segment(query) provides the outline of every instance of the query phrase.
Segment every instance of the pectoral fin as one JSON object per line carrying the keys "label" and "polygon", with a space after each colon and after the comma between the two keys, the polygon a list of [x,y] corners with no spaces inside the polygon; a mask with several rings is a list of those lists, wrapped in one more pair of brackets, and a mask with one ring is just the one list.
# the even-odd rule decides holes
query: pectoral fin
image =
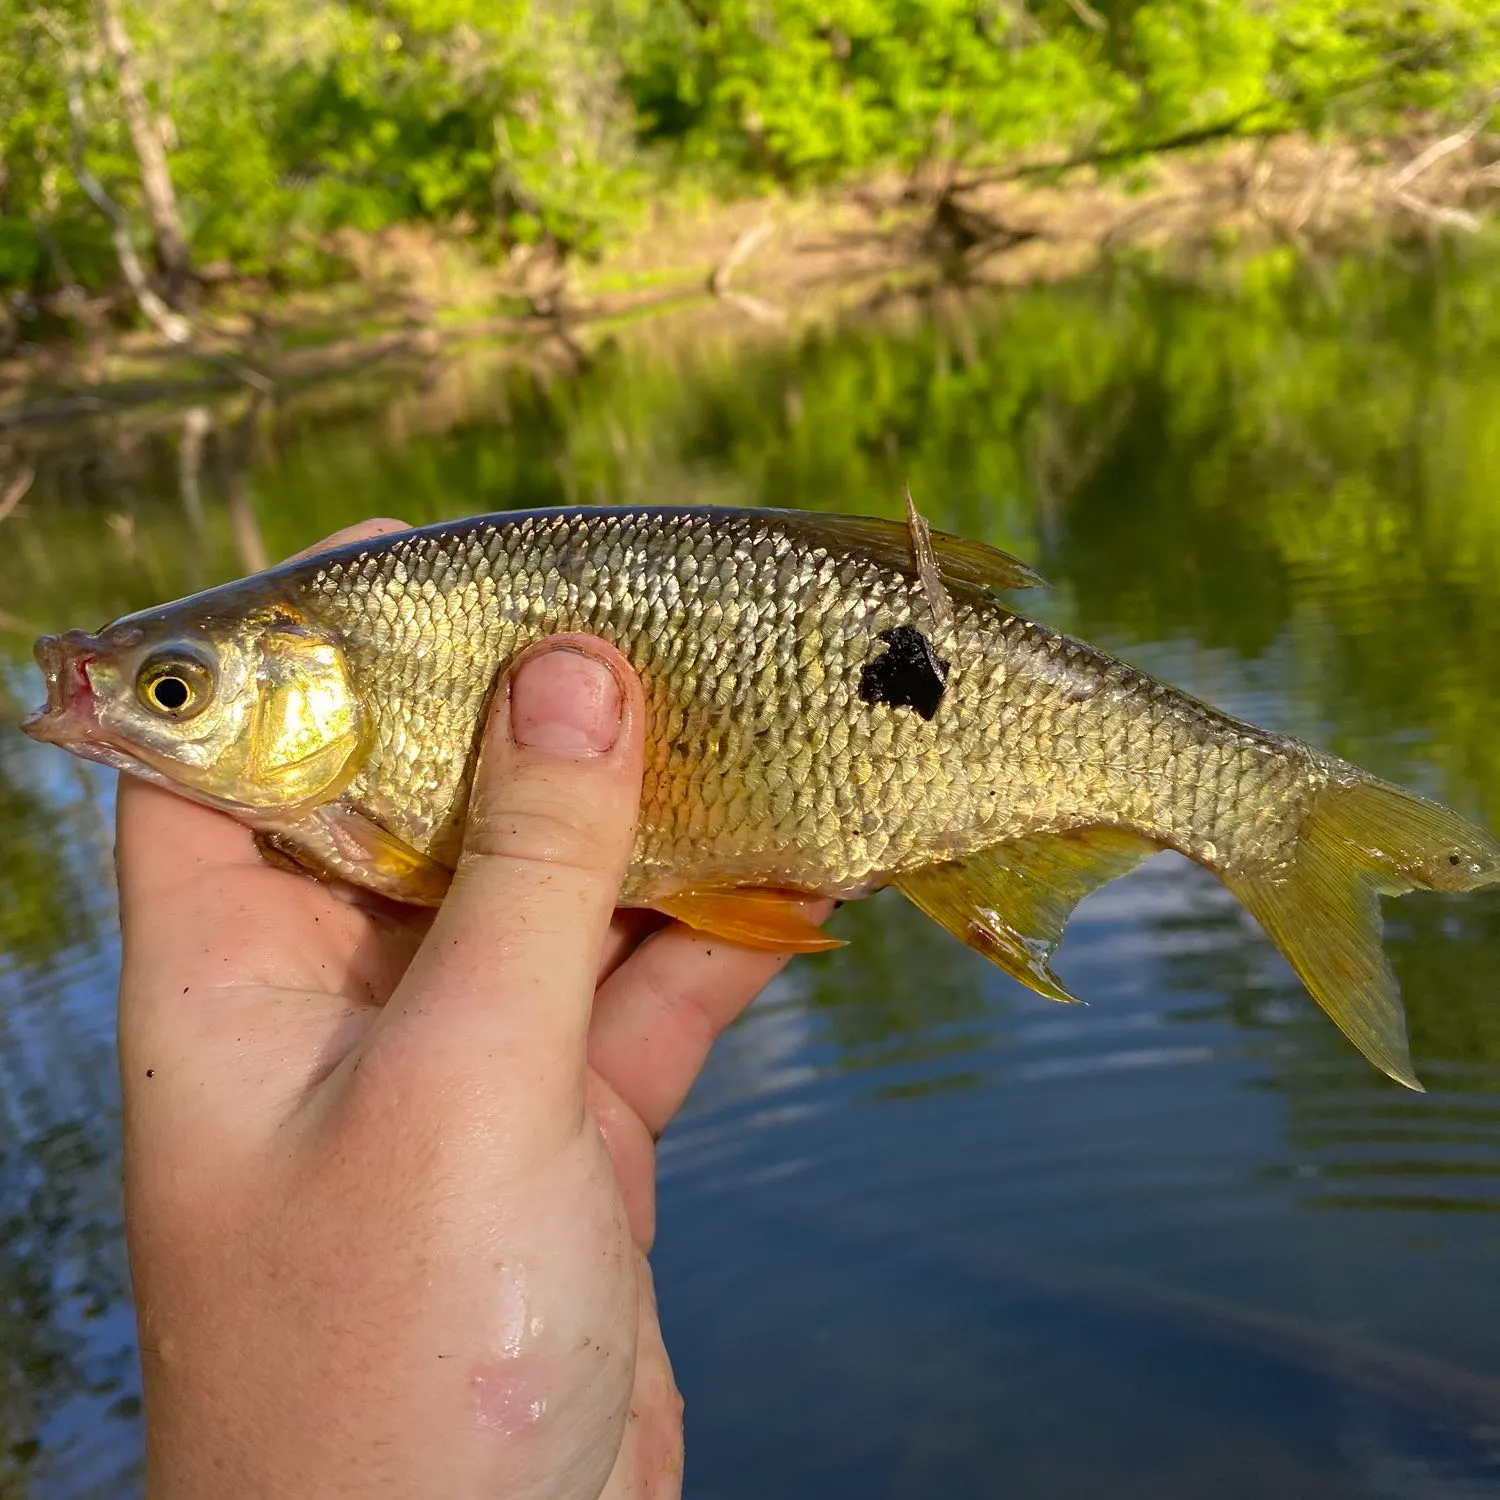
{"label": "pectoral fin", "polygon": [[363,882],[401,901],[424,905],[439,905],[452,881],[452,872],[398,837],[361,810],[348,804],[336,803],[319,808],[317,813],[341,853],[366,876]]}
{"label": "pectoral fin", "polygon": [[1101,827],[1037,836],[1003,843],[969,857],[901,875],[894,883],[920,910],[1024,984],[1054,1000],[1076,1003],[1049,965],[1073,908],[1092,890],[1128,872],[1159,848],[1155,843],[1121,828]]}
{"label": "pectoral fin", "polygon": [[451,882],[452,872],[399,838],[357,807],[343,803],[329,803],[286,825],[260,830],[256,840],[263,857],[284,868],[300,868],[324,877],[340,879],[402,902],[430,906],[439,905]]}
{"label": "pectoral fin", "polygon": [[689,890],[652,902],[652,906],[695,930],[746,946],[764,950],[795,953],[823,951],[843,946],[842,941],[826,934],[802,911],[805,898],[791,892],[747,887]]}

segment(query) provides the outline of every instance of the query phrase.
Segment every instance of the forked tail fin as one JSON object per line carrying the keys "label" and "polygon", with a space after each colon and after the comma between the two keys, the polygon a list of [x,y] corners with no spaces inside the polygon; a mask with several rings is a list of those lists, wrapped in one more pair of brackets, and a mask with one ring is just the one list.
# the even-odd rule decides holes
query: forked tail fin
{"label": "forked tail fin", "polygon": [[1364,1055],[1392,1078],[1415,1090],[1423,1089],[1413,1070],[1399,990],[1383,949],[1379,896],[1419,889],[1459,892],[1500,881],[1500,842],[1447,809],[1387,783],[1368,781],[1331,785],[1318,795],[1302,827],[1293,861],[1275,874],[1245,878],[1221,872],[1221,878],[1277,944],[1311,994]]}
{"label": "forked tail fin", "polygon": [[[1398,894],[1418,888],[1461,893],[1500,880],[1500,843],[1449,810],[1391,785],[1370,779],[1330,785],[1316,796],[1301,829],[1291,863],[1270,874],[1251,877],[1215,871],[1273,939],[1316,1000],[1372,1063],[1409,1088],[1422,1089],[1412,1069],[1399,990],[1382,948],[1381,894]],[[926,914],[1029,987],[1058,1000],[1072,1000],[1049,964],[1073,908],[1091,890],[1127,872],[1160,845],[1126,828],[1086,827],[1006,841],[968,857],[904,873],[893,882]]]}

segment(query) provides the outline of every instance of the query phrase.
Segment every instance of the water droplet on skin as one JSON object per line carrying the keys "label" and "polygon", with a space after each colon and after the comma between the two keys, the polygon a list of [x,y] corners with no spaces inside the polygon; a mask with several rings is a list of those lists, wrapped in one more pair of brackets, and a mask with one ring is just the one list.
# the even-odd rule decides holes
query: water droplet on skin
{"label": "water droplet on skin", "polygon": [[496,1343],[501,1354],[508,1358],[519,1358],[526,1345],[540,1336],[544,1326],[543,1317],[531,1309],[528,1297],[528,1278],[525,1266],[501,1265],[498,1272],[496,1296]]}

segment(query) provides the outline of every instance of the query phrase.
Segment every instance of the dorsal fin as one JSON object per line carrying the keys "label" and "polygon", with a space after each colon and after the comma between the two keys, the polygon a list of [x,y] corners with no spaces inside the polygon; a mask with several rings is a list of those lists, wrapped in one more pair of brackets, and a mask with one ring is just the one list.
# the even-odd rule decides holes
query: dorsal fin
{"label": "dorsal fin", "polygon": [[[833,550],[859,551],[881,565],[916,575],[918,568],[908,523],[872,517],[799,513],[787,529],[815,544]],[[930,540],[943,581],[996,590],[1047,586],[1041,575],[1018,559],[988,544],[933,530]]]}

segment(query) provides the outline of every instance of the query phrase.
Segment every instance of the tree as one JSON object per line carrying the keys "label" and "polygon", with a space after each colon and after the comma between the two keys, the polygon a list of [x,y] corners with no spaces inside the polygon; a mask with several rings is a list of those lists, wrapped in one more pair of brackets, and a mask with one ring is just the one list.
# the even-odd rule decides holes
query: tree
{"label": "tree", "polygon": [[100,34],[114,65],[118,94],[132,144],[140,165],[143,202],[152,227],[167,302],[179,310],[193,276],[173,183],[158,125],[151,111],[139,73],[135,52],[121,13],[119,0],[96,0]]}

